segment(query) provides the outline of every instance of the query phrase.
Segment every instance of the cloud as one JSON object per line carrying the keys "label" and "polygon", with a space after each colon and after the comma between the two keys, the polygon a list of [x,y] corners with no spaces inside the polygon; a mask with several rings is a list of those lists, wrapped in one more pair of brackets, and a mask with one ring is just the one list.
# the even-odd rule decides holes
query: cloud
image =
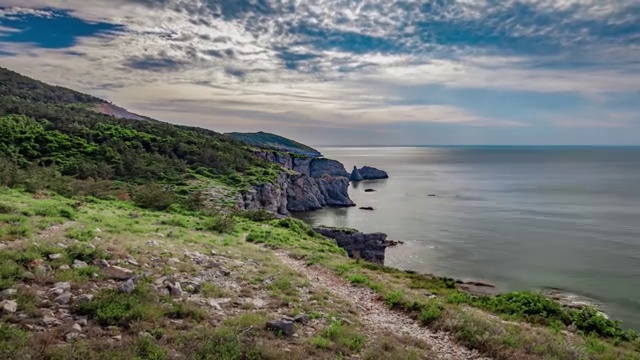
{"label": "cloud", "polygon": [[[91,92],[113,100],[141,114],[142,110],[173,118],[180,112],[198,124],[206,122],[216,126],[226,121],[273,124],[296,126],[344,128],[373,124],[425,123],[470,126],[515,128],[532,125],[516,112],[509,117],[487,114],[456,101],[433,103],[428,95],[406,102],[406,93],[437,84],[452,94],[458,89],[482,89],[488,91],[516,91],[526,93],[575,94],[604,105],[611,95],[640,91],[640,6],[637,1],[561,0],[459,0],[455,1],[407,0],[309,1],[229,0],[0,0],[0,18],[10,18],[15,22],[0,29],[0,63],[43,80]],[[21,21],[38,16],[53,24],[60,20],[88,26],[87,32],[71,34],[53,47],[44,35],[36,41],[19,41],[9,35],[26,31]],[[558,127],[571,123],[571,114],[557,122]],[[492,100],[499,106],[499,94]]]}

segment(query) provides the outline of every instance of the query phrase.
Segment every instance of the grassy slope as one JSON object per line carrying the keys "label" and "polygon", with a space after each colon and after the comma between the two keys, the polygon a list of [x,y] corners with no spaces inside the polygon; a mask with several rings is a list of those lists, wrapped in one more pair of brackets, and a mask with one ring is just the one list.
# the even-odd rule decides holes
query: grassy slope
{"label": "grassy slope", "polygon": [[[27,315],[26,321],[15,314],[4,314],[0,320],[0,358],[106,359],[111,358],[163,359],[176,352],[195,359],[304,359],[308,358],[329,359],[358,357],[368,359],[406,359],[429,358],[433,356],[423,344],[390,334],[376,334],[362,328],[349,305],[327,293],[311,289],[307,280],[280,263],[269,248],[283,249],[311,265],[325,267],[354,284],[372,288],[389,307],[413,316],[425,326],[450,331],[459,342],[498,359],[640,359],[637,342],[616,340],[574,333],[560,323],[545,323],[545,319],[505,313],[504,308],[483,304],[456,290],[448,280],[412,274],[348,259],[334,243],[315,234],[304,224],[294,219],[270,220],[259,223],[239,217],[223,228],[209,215],[185,211],[159,212],[144,210],[122,201],[105,201],[88,198],[75,200],[57,196],[33,195],[17,190],[0,190],[0,241],[5,245],[0,252],[0,289],[17,288],[19,293],[11,296],[19,303],[19,313]],[[82,331],[86,338],[68,342],[64,340],[75,321],[63,318],[63,324],[38,333],[28,331],[29,319],[39,320],[47,308],[58,309],[51,301],[41,302],[56,281],[71,281],[73,294],[91,293],[96,296],[90,306],[70,308],[72,314],[89,316],[89,324]],[[180,278],[209,274],[211,261],[228,275],[207,280],[195,298],[230,298],[222,313],[204,305],[158,295],[152,288],[161,276]],[[98,268],[59,270],[60,265],[70,265],[75,258],[89,262],[100,257],[147,274],[134,293],[125,296],[111,290],[118,285],[94,274]],[[303,312],[315,319],[298,332],[298,337],[289,339],[278,337],[264,330],[264,320]],[[23,276],[28,264],[39,258],[52,269],[30,270],[34,276]],[[207,260],[201,263],[186,256],[184,251],[204,253]],[[248,298],[266,299],[266,307],[258,308],[244,302]],[[48,254],[63,253],[63,259],[49,261]],[[496,315],[479,310],[492,308]],[[437,296],[430,300],[424,293],[428,292]],[[135,267],[127,261],[132,259],[140,265]],[[149,241],[157,241],[157,246],[149,245]]]}
{"label": "grassy slope", "polygon": [[261,132],[255,133],[228,133],[228,135],[247,144],[247,145],[261,148],[265,148],[289,152],[297,154],[316,157],[321,155],[321,153],[315,149],[290,139],[285,138],[281,136],[269,133]]}

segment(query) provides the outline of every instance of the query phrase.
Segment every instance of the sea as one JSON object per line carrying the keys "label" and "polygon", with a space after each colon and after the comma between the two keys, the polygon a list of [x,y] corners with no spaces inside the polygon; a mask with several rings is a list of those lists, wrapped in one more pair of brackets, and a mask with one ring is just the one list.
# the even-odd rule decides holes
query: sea
{"label": "sea", "polygon": [[[405,241],[404,245],[387,249],[385,265],[403,269],[462,279],[490,282],[503,291],[544,291],[550,289],[588,299],[613,319],[623,320],[623,327],[640,330],[640,147],[560,147],[467,146],[463,147],[333,147],[319,148],[325,157],[340,160],[350,172],[353,166],[372,166],[388,171],[390,179],[352,184],[349,191],[358,208],[330,208],[298,215],[310,224],[356,228],[365,232],[384,232],[393,240]],[[360,206],[374,206],[374,211],[360,210]]]}

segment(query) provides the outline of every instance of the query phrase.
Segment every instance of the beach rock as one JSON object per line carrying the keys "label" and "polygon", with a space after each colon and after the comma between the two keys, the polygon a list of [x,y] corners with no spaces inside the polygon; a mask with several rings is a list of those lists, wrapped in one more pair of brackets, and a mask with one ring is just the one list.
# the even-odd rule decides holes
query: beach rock
{"label": "beach rock", "polygon": [[345,249],[351,258],[361,258],[367,261],[378,264],[383,265],[385,257],[385,252],[387,245],[386,239],[387,235],[383,233],[377,233],[365,234],[353,229],[344,229],[325,227],[316,227],[315,231],[325,236],[336,240],[337,245]]}
{"label": "beach rock", "polygon": [[358,170],[359,171],[364,180],[369,180],[386,179],[389,177],[387,173],[386,172],[373,167],[365,166]]}
{"label": "beach rock", "polygon": [[280,320],[278,321],[270,321],[266,323],[266,328],[271,331],[281,334],[288,337],[292,336],[295,333],[296,329],[295,323],[290,321]]}
{"label": "beach rock", "polygon": [[356,166],[354,166],[349,179],[350,181],[355,182],[363,181],[364,179]]}

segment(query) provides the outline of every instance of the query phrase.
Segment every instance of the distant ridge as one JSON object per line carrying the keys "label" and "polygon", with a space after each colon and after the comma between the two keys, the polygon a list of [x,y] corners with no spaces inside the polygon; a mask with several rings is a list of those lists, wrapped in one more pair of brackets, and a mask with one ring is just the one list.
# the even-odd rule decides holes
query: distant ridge
{"label": "distant ridge", "polygon": [[264,132],[250,133],[243,133],[234,132],[225,134],[230,136],[251,146],[289,152],[310,157],[319,157],[323,155],[317,150],[301,143],[278,135]]}

